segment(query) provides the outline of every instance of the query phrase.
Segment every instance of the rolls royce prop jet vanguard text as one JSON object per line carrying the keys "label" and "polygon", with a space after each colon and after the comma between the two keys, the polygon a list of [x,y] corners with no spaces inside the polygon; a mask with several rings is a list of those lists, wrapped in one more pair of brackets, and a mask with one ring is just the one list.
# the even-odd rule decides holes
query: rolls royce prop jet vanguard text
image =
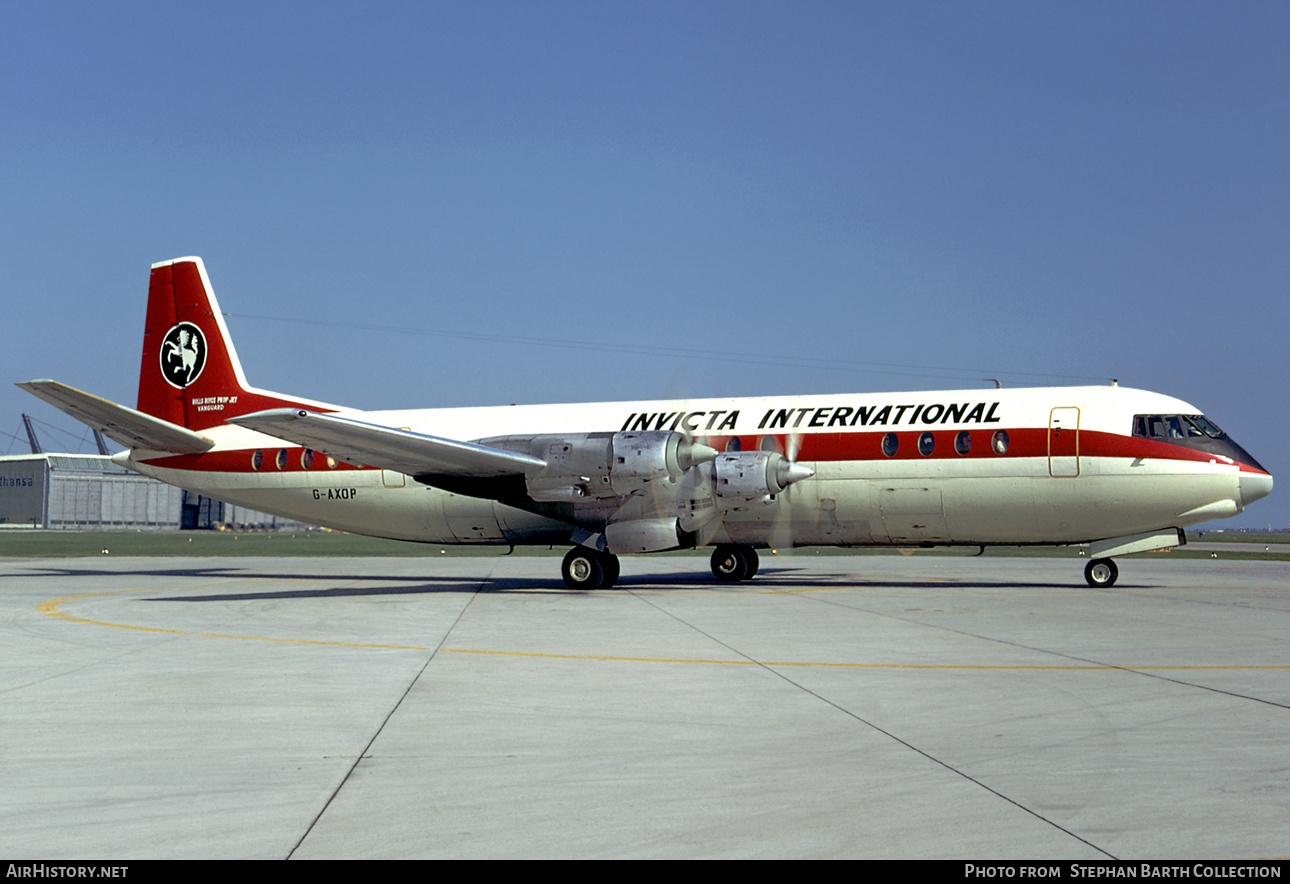
{"label": "rolls royce prop jet vanguard text", "polygon": [[619,577],[619,555],[713,545],[712,570],[718,580],[739,581],[757,573],[759,547],[1089,544],[1086,578],[1092,586],[1110,586],[1118,575],[1112,556],[1180,545],[1185,527],[1234,514],[1271,492],[1273,477],[1197,408],[1175,398],[1116,386],[1040,388],[386,411],[360,411],[252,388],[243,373],[200,258],[184,258],[152,266],[136,410],[52,381],[38,380],[18,385],[128,447],[113,460],[144,474],[228,502],[350,532],[438,544],[568,544],[562,576],[570,588],[610,588]]}

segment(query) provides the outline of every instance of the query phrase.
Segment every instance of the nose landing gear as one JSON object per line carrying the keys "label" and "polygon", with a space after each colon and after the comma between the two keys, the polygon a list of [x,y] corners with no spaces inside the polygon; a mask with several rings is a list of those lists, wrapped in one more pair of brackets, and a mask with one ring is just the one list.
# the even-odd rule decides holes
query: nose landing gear
{"label": "nose landing gear", "polygon": [[1085,569],[1085,578],[1090,586],[1096,588],[1104,588],[1112,586],[1118,577],[1118,568],[1111,558],[1098,558],[1088,562]]}

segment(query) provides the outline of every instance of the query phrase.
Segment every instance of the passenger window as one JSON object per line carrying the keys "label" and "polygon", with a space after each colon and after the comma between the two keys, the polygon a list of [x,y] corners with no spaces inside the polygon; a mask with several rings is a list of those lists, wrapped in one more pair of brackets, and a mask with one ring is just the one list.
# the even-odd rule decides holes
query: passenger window
{"label": "passenger window", "polygon": [[918,443],[919,454],[925,457],[931,455],[934,449],[934,435],[930,432],[924,432],[919,436]]}
{"label": "passenger window", "polygon": [[972,445],[972,439],[971,434],[965,430],[959,432],[955,439],[955,449],[958,454],[962,455],[966,455],[970,452]]}
{"label": "passenger window", "polygon": [[1005,454],[1009,446],[1009,438],[1007,432],[1003,430],[1000,430],[995,432],[992,438],[992,447],[996,454]]}
{"label": "passenger window", "polygon": [[898,448],[898,439],[895,433],[886,433],[882,439],[882,451],[885,456],[890,457],[894,456],[897,452]]}

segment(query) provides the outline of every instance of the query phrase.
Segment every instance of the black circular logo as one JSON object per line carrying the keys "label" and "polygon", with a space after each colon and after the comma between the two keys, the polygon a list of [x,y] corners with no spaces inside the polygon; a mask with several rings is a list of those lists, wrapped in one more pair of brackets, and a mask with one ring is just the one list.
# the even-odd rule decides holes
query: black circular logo
{"label": "black circular logo", "polygon": [[172,327],[163,338],[161,346],[160,365],[162,375],[168,383],[177,388],[183,388],[193,383],[201,373],[206,360],[207,348],[203,333],[197,326],[189,322],[181,322]]}

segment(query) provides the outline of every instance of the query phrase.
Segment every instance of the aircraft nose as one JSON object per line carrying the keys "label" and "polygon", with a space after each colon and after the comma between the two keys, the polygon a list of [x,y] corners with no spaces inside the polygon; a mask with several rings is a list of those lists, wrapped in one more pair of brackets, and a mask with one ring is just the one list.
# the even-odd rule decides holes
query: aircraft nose
{"label": "aircraft nose", "polygon": [[1239,480],[1239,489],[1242,505],[1244,507],[1270,494],[1273,487],[1273,478],[1270,474],[1249,472],[1241,474]]}

